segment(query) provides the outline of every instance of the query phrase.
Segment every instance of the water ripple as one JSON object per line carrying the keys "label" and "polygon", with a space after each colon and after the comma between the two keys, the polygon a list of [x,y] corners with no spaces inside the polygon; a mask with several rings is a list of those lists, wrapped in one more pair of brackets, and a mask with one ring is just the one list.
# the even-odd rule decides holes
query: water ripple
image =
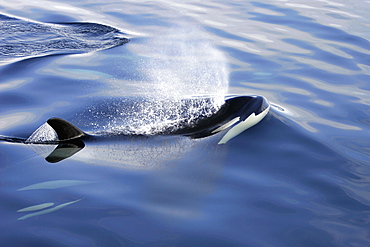
{"label": "water ripple", "polygon": [[[56,165],[47,164],[26,147],[18,145],[1,145],[1,166],[3,175],[1,191],[3,219],[2,240],[15,246],[33,243],[41,245],[58,243],[109,246],[131,244],[192,246],[197,245],[282,246],[367,246],[370,241],[367,231],[369,225],[370,123],[370,59],[370,6],[367,2],[343,0],[241,1],[236,0],[186,1],[159,0],[155,1],[78,1],[73,3],[45,0],[16,1],[2,2],[1,11],[7,15],[15,15],[41,22],[95,22],[111,26],[130,34],[131,42],[126,46],[84,55],[42,58],[2,66],[0,81],[1,133],[28,133],[49,117],[56,115],[91,123],[90,119],[76,114],[77,108],[93,109],[99,97],[112,108],[112,99],[148,93],[169,95],[180,86],[179,93],[192,94],[197,91],[219,93],[264,95],[275,107],[262,123],[215,150],[211,140],[195,142],[187,140],[174,147],[167,138],[157,143],[150,139],[117,143],[94,144],[90,153],[81,153]],[[38,190],[14,191],[27,185],[51,181],[100,181],[100,183],[52,190]],[[50,203],[55,202],[52,214],[36,215],[28,220],[16,222],[20,216],[18,210],[41,209]],[[156,169],[128,170],[128,164]],[[205,63],[209,65],[205,70],[195,69]],[[69,203],[73,203],[61,210],[54,210]],[[152,81],[162,81],[153,87]],[[77,198],[85,198],[78,203],[74,203]],[[101,118],[110,111],[102,111]]]}

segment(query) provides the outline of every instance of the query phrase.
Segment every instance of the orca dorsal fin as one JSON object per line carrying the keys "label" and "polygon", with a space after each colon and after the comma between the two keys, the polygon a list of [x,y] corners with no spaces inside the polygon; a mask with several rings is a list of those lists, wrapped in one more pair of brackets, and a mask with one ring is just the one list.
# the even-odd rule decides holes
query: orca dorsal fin
{"label": "orca dorsal fin", "polygon": [[75,126],[67,121],[59,118],[50,118],[47,122],[54,130],[57,133],[58,137],[58,141],[66,141],[76,139],[86,135],[85,133]]}

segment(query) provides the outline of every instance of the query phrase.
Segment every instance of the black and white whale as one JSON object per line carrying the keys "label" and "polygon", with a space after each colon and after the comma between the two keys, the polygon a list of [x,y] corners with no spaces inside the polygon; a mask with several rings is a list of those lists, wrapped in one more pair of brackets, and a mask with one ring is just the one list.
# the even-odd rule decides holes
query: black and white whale
{"label": "black and white whale", "polygon": [[[98,142],[107,138],[124,137],[128,137],[132,138],[137,137],[161,135],[168,136],[176,135],[183,136],[195,139],[207,137],[222,132],[226,132],[219,141],[218,144],[224,144],[247,129],[259,123],[267,114],[270,108],[269,104],[265,98],[261,96],[239,96],[226,99],[224,104],[220,107],[218,111],[211,115],[201,114],[195,119],[189,122],[187,119],[177,119],[177,125],[171,124],[154,133],[150,134],[135,133],[124,131],[124,127],[121,131],[112,132],[106,131],[84,131],[66,120],[59,118],[51,118],[27,138],[8,137],[0,136],[0,140],[28,144],[58,145],[46,158],[47,161],[54,163],[71,156],[85,147],[85,143],[89,143],[91,141]],[[194,107],[194,102],[200,101],[204,102],[208,98],[187,100],[181,100],[184,111],[188,110],[189,104]]]}
{"label": "black and white whale", "polygon": [[[270,106],[264,97],[260,96],[239,96],[227,99],[218,111],[210,116],[199,115],[198,118],[189,122],[184,119],[178,119],[176,126],[171,125],[155,133],[146,135],[180,135],[192,138],[202,138],[213,135],[224,130],[230,129],[220,141],[219,144],[224,144],[232,138],[261,121],[267,115]],[[71,123],[61,118],[51,118],[45,123],[51,127],[55,134],[51,134],[45,133],[45,129],[41,128],[37,129],[28,139],[14,138],[8,138],[7,141],[12,141],[37,144],[52,144],[72,141],[77,139],[84,140],[93,139],[99,137],[105,137],[115,135],[143,136],[144,134],[126,133],[123,131],[113,134],[109,132],[96,131],[91,133],[82,131]],[[191,100],[185,99],[181,102],[185,102],[182,107],[186,108],[195,101],[199,101],[200,99]]]}

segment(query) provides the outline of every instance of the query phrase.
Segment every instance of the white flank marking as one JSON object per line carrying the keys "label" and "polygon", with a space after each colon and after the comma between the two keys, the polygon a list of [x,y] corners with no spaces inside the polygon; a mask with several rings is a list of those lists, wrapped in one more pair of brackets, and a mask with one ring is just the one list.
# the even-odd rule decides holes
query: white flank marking
{"label": "white flank marking", "polygon": [[254,113],[250,115],[247,119],[237,124],[228,131],[219,142],[218,144],[224,144],[228,142],[228,141],[241,133],[247,129],[255,125],[263,119],[267,114],[270,108],[270,106],[268,106],[264,111],[257,115],[254,114]]}

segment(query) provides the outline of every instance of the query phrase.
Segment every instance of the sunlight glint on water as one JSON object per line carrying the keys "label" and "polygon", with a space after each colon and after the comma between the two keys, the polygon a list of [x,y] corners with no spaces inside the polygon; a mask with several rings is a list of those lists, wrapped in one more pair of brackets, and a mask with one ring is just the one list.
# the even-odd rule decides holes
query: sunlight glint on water
{"label": "sunlight glint on water", "polygon": [[[217,136],[195,140],[170,136],[133,139],[118,138],[88,145],[74,156],[52,165],[43,158],[52,151],[40,150],[44,145],[37,145],[36,155],[28,145],[0,143],[1,179],[0,193],[2,201],[0,208],[2,216],[0,246],[123,246],[152,245],[195,246],[369,246],[369,151],[370,31],[369,4],[365,1],[336,0],[244,1],[237,0],[183,1],[164,0],[106,1],[15,0],[1,2],[2,13],[43,22],[94,22],[109,25],[130,34],[131,41],[123,46],[84,55],[54,56],[28,60],[1,67],[0,111],[2,124],[1,135],[26,137],[47,119],[56,116],[66,118],[84,130],[95,130],[91,123],[103,126],[106,119],[111,130],[129,125],[135,127],[132,131],[151,132],[150,124],[158,126],[172,119],[165,118],[166,112],[174,112],[180,117],[178,105],[168,106],[165,102],[196,94],[224,94],[224,83],[229,82],[229,93],[240,95],[261,94],[275,106],[261,123],[224,145],[217,145]],[[54,189],[19,190],[48,181],[94,181],[98,182]],[[177,21],[185,16],[191,18],[201,27],[195,29],[193,24],[180,25]],[[38,215],[17,211],[44,207],[55,203]],[[137,113],[123,111],[137,95]],[[224,53],[230,66],[229,81],[227,69],[217,49]],[[87,107],[95,110],[94,115],[78,114]],[[129,118],[136,121],[132,124],[123,120]],[[203,68],[205,59],[212,62]],[[148,107],[156,108],[153,112],[146,111]],[[204,60],[192,59],[198,55]],[[206,30],[209,40],[201,30]]]}

